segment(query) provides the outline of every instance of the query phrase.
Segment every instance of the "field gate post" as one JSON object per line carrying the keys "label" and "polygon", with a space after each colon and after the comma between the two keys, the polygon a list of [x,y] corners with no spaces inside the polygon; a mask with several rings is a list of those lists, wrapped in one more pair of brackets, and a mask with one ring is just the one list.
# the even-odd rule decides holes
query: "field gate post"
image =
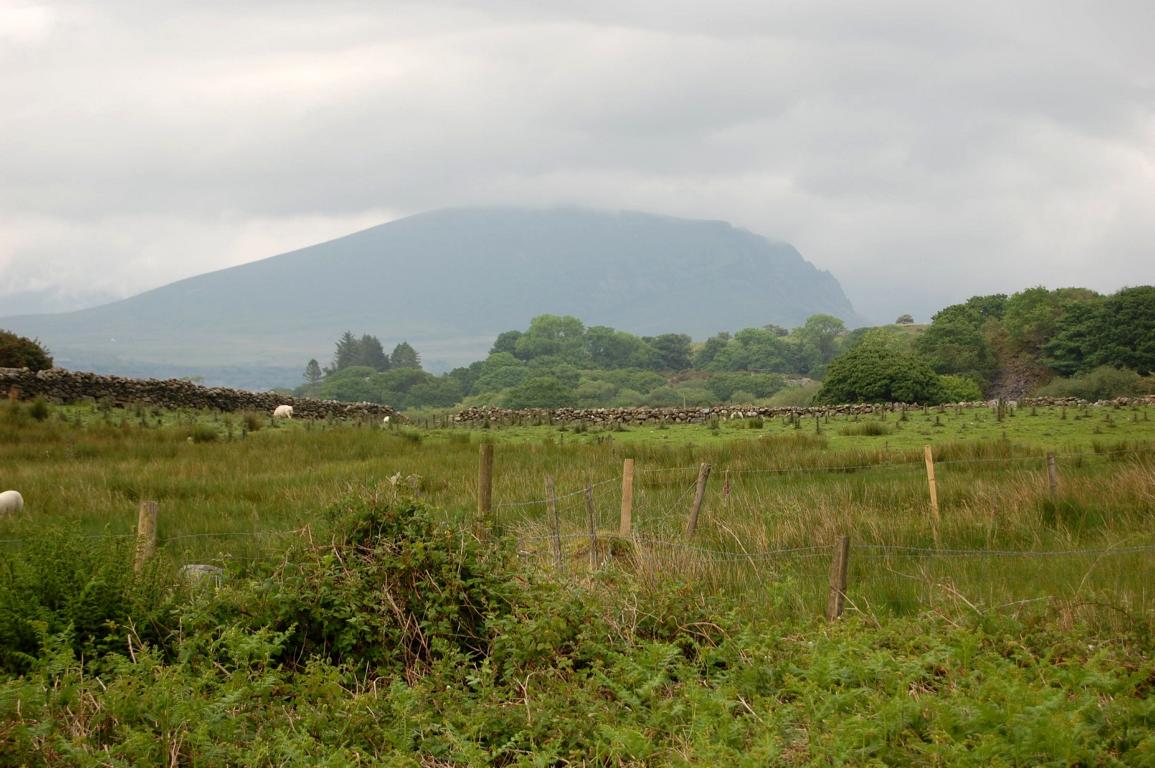
{"label": "field gate post", "polygon": [[1050,498],[1053,502],[1057,498],[1058,484],[1058,479],[1055,453],[1052,451],[1047,451],[1046,458]]}
{"label": "field gate post", "polygon": [[624,538],[632,535],[632,517],[634,473],[634,458],[625,458],[623,462],[619,535]]}
{"label": "field gate post", "polygon": [[155,501],[141,501],[139,506],[138,515],[136,551],[134,566],[136,572],[141,571],[147,561],[152,558],[155,553],[157,541],[157,525],[159,504]]}
{"label": "field gate post", "polygon": [[846,594],[848,569],[849,537],[844,535],[839,537],[833,548],[828,601],[826,613],[826,617],[830,622],[837,619],[842,615]]}
{"label": "field gate post", "polygon": [[935,545],[939,547],[939,529],[940,517],[933,455],[931,446],[928,444],[924,446],[924,454],[931,507],[932,521],[932,529]]}
{"label": "field gate post", "polygon": [[479,462],[477,520],[475,526],[480,535],[484,536],[492,526],[493,443],[484,443],[480,445]]}
{"label": "field gate post", "polygon": [[706,486],[711,470],[711,465],[707,463],[701,463],[697,480],[695,497],[690,512],[685,531],[685,535],[687,539],[692,537],[696,529],[698,519],[704,500]]}

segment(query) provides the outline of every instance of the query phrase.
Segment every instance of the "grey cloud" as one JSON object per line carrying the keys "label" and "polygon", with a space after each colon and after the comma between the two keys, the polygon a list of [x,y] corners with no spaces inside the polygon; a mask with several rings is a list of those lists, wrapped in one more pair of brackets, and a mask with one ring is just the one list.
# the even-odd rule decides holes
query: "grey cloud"
{"label": "grey cloud", "polygon": [[911,2],[840,3],[640,2],[275,3],[118,3],[51,6],[52,24],[16,39],[0,35],[0,99],[10,106],[0,132],[0,224],[25,232],[69,231],[0,240],[0,295],[38,270],[85,280],[85,251],[104,279],[138,290],[142,273],[157,283],[234,260],[272,255],[244,248],[281,247],[284,238],[245,239],[246,221],[271,222],[304,238],[377,211],[400,213],[464,203],[578,203],[722,219],[795,243],[808,258],[838,276],[861,312],[885,321],[902,310],[922,314],[977,292],[1010,291],[1034,284],[1085,284],[1103,290],[1152,280],[1150,202],[1155,192],[1155,57],[1145,39],[1155,13],[1146,3],[977,3],[948,5]]}

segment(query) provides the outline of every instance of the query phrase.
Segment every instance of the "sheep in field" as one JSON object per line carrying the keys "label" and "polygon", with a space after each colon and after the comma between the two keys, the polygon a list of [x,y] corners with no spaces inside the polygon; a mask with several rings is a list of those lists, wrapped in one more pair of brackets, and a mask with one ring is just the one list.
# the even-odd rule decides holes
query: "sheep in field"
{"label": "sheep in field", "polygon": [[23,512],[24,502],[22,495],[18,491],[12,490],[8,490],[0,493],[0,515]]}
{"label": "sheep in field", "polygon": [[279,405],[274,409],[273,416],[276,418],[284,418],[291,419],[293,414],[293,406],[289,405]]}

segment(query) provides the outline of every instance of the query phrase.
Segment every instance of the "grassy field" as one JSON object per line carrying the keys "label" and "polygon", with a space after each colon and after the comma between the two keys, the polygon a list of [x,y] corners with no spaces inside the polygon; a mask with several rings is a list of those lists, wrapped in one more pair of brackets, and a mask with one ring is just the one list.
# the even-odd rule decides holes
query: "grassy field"
{"label": "grassy field", "polygon": [[[138,502],[149,498],[161,503],[159,534],[162,551],[174,561],[243,565],[277,553],[305,527],[317,524],[333,501],[353,489],[419,496],[455,525],[470,528],[475,518],[478,445],[495,441],[495,523],[528,556],[550,566],[552,529],[544,496],[547,475],[555,480],[566,571],[585,573],[589,549],[585,486],[590,484],[602,549],[598,561],[647,572],[691,574],[705,587],[748,591],[753,605],[763,602],[765,582],[795,581],[788,610],[807,615],[822,608],[829,547],[840,534],[852,538],[852,594],[862,611],[909,613],[946,600],[996,606],[1043,598],[1107,594],[1130,610],[1150,611],[1153,585],[1150,552],[1137,549],[1155,544],[1150,528],[1155,428],[1146,409],[1023,409],[999,421],[992,409],[937,410],[801,421],[739,419],[715,424],[603,431],[545,426],[486,430],[440,429],[273,421],[266,416],[133,412],[80,406],[56,408],[42,421],[9,412],[0,421],[0,485],[21,489],[28,502],[25,516],[0,521],[0,537],[10,548],[47,527],[60,526],[93,536],[131,536]],[[627,545],[608,541],[618,528],[621,464],[625,456],[637,460],[634,527],[640,541]],[[713,466],[699,528],[691,540],[682,534],[701,462]],[[922,452],[924,443],[934,446],[941,523],[935,540]],[[1060,491],[1052,498],[1045,469],[1045,452],[1056,452]],[[1089,550],[1065,555],[1005,554]]]}
{"label": "grassy field", "polygon": [[[1000,420],[991,410],[921,410],[881,417],[752,421],[616,431],[550,427],[468,430],[273,421],[266,416],[172,413],[73,406],[42,410],[0,405],[0,486],[24,493],[25,513],[0,520],[0,765],[287,765],[1086,764],[1151,764],[1155,760],[1152,631],[1155,626],[1155,431],[1146,409],[1023,409]],[[474,543],[479,445],[495,443],[494,518],[498,546],[487,550]],[[160,502],[159,555],[140,577],[128,569],[138,502]],[[832,544],[842,534],[851,537],[847,613],[836,625],[824,620]],[[174,588],[176,567],[193,562],[223,566],[224,586],[186,593]],[[617,537],[622,460],[636,459],[634,537]],[[701,463],[712,466],[698,529],[688,538],[685,526]],[[340,522],[351,508],[390,534],[358,540]],[[933,524],[922,447],[933,445],[941,523]],[[556,481],[560,567],[545,490],[547,476]],[[591,565],[586,487],[599,541]],[[1058,488],[1051,493],[1046,452],[1057,456]],[[415,495],[427,511],[406,515]]]}

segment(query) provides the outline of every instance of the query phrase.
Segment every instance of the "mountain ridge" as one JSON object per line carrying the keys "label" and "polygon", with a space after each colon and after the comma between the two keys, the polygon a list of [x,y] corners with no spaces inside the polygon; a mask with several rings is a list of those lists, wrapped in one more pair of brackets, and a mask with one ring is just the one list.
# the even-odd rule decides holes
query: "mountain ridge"
{"label": "mountain ridge", "polygon": [[439,209],[392,221],[301,249],[179,280],[116,302],[67,313],[0,318],[0,327],[41,338],[56,353],[60,365],[115,371],[127,365],[200,367],[284,367],[327,356],[341,331],[374,333],[388,344],[407,339],[435,369],[464,364],[483,356],[498,332],[525,327],[535,314],[570,314],[591,325],[606,325],[639,334],[686,333],[699,340],[718,332],[768,324],[796,325],[817,311],[837,315],[853,326],[859,319],[834,276],[808,263],[794,247],[720,221],[695,220],[631,211],[610,212],[571,207],[546,208],[488,207]]}

